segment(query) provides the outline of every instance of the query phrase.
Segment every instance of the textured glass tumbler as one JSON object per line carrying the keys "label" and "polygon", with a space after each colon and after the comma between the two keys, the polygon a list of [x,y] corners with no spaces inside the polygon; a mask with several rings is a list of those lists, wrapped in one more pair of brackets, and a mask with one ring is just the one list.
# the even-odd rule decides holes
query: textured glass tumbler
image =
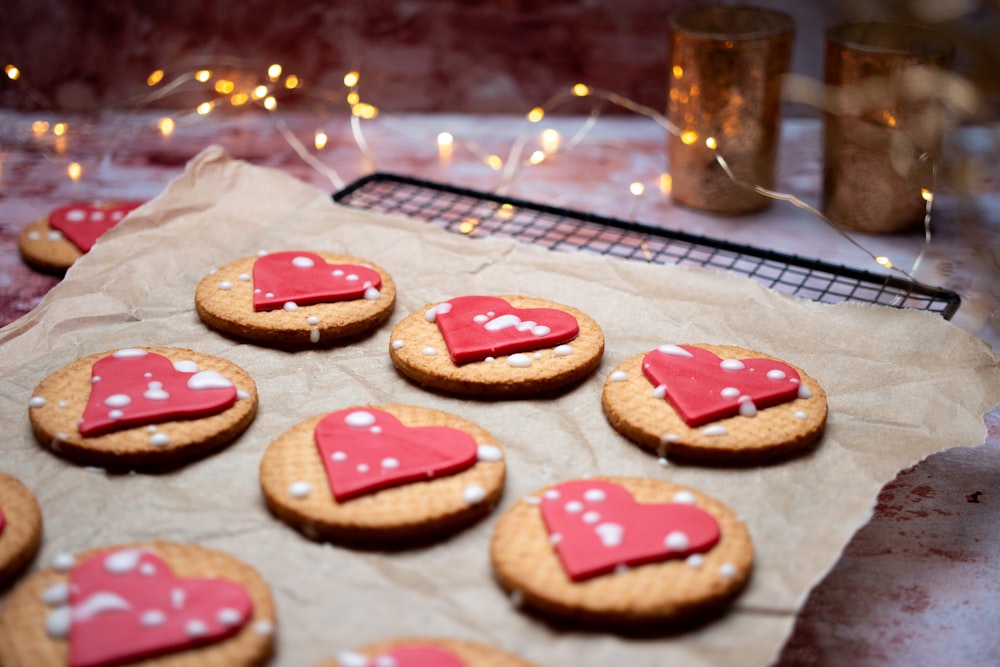
{"label": "textured glass tumbler", "polygon": [[668,134],[667,145],[672,198],[681,205],[719,214],[749,213],[767,207],[772,200],[733,182],[716,159],[716,150],[741,182],[773,189],[780,124],[782,78],[789,68],[794,35],[794,22],[789,15],[777,11],[746,6],[693,6],[670,15],[670,62],[668,72],[668,119],[678,132]]}
{"label": "textured glass tumbler", "polygon": [[834,222],[849,230],[878,233],[900,232],[918,226],[925,218],[929,198],[933,196],[936,163],[939,156],[945,118],[941,80],[953,59],[954,48],[950,40],[924,28],[871,22],[844,24],[826,32],[825,77],[823,213]]}

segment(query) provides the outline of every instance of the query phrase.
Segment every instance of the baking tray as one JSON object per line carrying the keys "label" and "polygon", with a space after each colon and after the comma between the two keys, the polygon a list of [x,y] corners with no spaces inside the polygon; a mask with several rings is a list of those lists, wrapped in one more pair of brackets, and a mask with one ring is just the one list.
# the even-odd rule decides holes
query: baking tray
{"label": "baking tray", "polygon": [[589,252],[649,263],[699,267],[735,273],[752,278],[775,291],[826,303],[859,302],[935,312],[950,320],[961,304],[960,296],[952,291],[885,275],[769,250],[632,222],[379,171],[360,178],[334,194],[333,200],[343,205],[422,220],[440,228],[471,237],[506,237],[556,250]]}

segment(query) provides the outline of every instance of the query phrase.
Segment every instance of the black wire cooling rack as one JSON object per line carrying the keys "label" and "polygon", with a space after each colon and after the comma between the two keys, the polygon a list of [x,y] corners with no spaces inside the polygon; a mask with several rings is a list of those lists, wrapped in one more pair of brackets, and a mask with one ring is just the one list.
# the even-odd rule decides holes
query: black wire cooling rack
{"label": "black wire cooling rack", "polygon": [[959,308],[960,296],[951,291],[879,274],[759,248],[531,202],[389,173],[374,173],[361,178],[332,195],[335,202],[357,208],[405,216],[472,237],[506,237],[556,250],[590,252],[650,263],[691,266],[737,273],[751,278],[776,291],[826,303],[859,302],[935,312],[949,320]]}

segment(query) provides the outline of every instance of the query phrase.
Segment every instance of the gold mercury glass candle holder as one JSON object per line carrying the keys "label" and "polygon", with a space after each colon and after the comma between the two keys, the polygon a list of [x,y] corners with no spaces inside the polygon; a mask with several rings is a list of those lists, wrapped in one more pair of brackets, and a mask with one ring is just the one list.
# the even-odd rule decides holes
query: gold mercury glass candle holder
{"label": "gold mercury glass candle holder", "polygon": [[773,189],[780,124],[782,80],[789,67],[794,35],[794,19],[782,12],[754,7],[709,5],[687,8],[670,15],[670,61],[668,73],[668,120],[673,127],[666,140],[673,199],[680,204],[712,213],[739,214],[765,209],[772,200],[734,181],[715,157],[720,155],[739,182]]}
{"label": "gold mercury glass candle holder", "polygon": [[877,233],[901,232],[918,226],[926,217],[933,190],[946,113],[942,77],[953,61],[954,47],[950,40],[925,28],[874,22],[840,24],[826,34],[825,73],[823,212],[833,222],[849,230]]}

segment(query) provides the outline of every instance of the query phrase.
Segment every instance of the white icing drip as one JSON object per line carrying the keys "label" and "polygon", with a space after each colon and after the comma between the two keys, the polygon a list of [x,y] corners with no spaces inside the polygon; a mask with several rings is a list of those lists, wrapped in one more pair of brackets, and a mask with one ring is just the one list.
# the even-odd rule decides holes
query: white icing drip
{"label": "white icing drip", "polygon": [[402,348],[405,346],[405,342],[397,339],[392,342],[392,345],[393,349],[397,350]]}
{"label": "white icing drip", "polygon": [[42,407],[46,405],[47,401],[44,397],[38,396],[34,396],[29,401],[29,407],[34,408],[38,408]]}
{"label": "white icing drip", "polygon": [[272,622],[267,620],[261,620],[254,624],[253,629],[254,633],[261,635],[270,635],[274,632],[274,627]]}
{"label": "white icing drip", "polygon": [[237,389],[237,398],[243,400],[241,399],[246,399],[250,398],[250,394],[247,392],[241,389]]}
{"label": "white icing drip", "polygon": [[796,411],[793,416],[797,419],[801,420],[805,420],[808,418],[808,414],[804,411]]}
{"label": "white icing drip", "polygon": [[196,390],[219,389],[233,387],[233,383],[218,372],[213,370],[199,371],[187,380],[187,386],[189,389]]}
{"label": "white icing drip", "polygon": [[234,626],[239,624],[242,622],[243,618],[239,611],[235,609],[226,607],[221,609],[217,612],[216,619],[221,625],[228,626]]}
{"label": "white icing drip", "polygon": [[342,451],[336,451],[331,454],[331,460],[338,462],[342,462],[347,460],[347,454]]}
{"label": "white icing drip", "polygon": [[696,569],[701,567],[704,563],[704,555],[695,553],[688,556],[685,561],[688,566]]}
{"label": "white icing drip", "polygon": [[301,499],[310,495],[311,491],[311,486],[308,482],[302,481],[296,481],[289,486],[288,491],[289,495],[294,498]]}
{"label": "white icing drip", "polygon": [[66,604],[69,599],[69,586],[67,582],[63,582],[52,585],[42,592],[40,597],[42,602],[48,606],[57,606]]}
{"label": "white icing drip", "polygon": [[356,469],[359,473],[363,473],[368,472],[369,468],[370,467],[366,464],[362,463],[357,466]]}
{"label": "white icing drip", "polygon": [[582,520],[586,523],[596,523],[601,520],[601,516],[598,512],[594,511],[587,511],[582,516]]}
{"label": "white icing drip", "polygon": [[120,410],[116,409],[109,411],[108,416],[109,419],[116,420],[121,419],[125,414]]}
{"label": "white icing drip", "polygon": [[161,382],[154,381],[147,384],[147,389],[142,396],[148,400],[160,401],[169,399],[170,394],[164,390]]}
{"label": "white icing drip", "polygon": [[59,241],[63,239],[63,234],[57,230],[53,230],[47,233],[47,240],[52,241]]}
{"label": "white icing drip", "polygon": [[145,627],[153,627],[161,625],[166,621],[166,614],[161,610],[155,609],[151,609],[144,612],[140,615],[140,624]]}
{"label": "white icing drip", "polygon": [[523,331],[522,326],[526,326],[528,330],[536,324],[533,322],[523,322],[518,316],[511,314],[505,314],[494,318],[486,322],[483,327],[486,331],[495,332],[510,328],[515,328]]}
{"label": "white icing drip", "polygon": [[665,468],[669,466],[669,462],[667,458],[661,457],[657,461],[660,466]]}
{"label": "white icing drip", "polygon": [[310,332],[310,342],[314,344],[319,342],[321,336],[319,328],[313,327]]}
{"label": "white icing drip", "polygon": [[739,389],[735,387],[726,387],[721,390],[720,395],[726,398],[731,398],[738,397],[741,393]]}
{"label": "white icing drip", "polygon": [[805,384],[800,384],[798,390],[798,398],[812,398],[812,393]]}
{"label": "white icing drip", "polygon": [[619,546],[621,544],[624,534],[624,528],[620,524],[610,523],[604,523],[596,525],[595,530],[603,546],[611,548]]}
{"label": "white icing drip", "polygon": [[250,274],[246,273],[242,273],[238,276],[238,280],[244,282],[248,282],[252,279],[251,278]]}
{"label": "white icing drip", "polygon": [[344,423],[349,426],[360,428],[367,428],[373,426],[376,422],[376,418],[373,413],[365,411],[353,411],[344,418]]}
{"label": "white icing drip", "polygon": [[100,591],[93,594],[83,601],[72,607],[71,615],[73,621],[86,621],[106,611],[127,611],[131,609],[129,602],[117,594],[106,591]]}
{"label": "white icing drip", "polygon": [[731,563],[724,563],[719,569],[719,575],[728,578],[734,577],[737,573],[736,567]]}
{"label": "white icing drip", "polygon": [[208,628],[204,621],[197,619],[192,619],[187,622],[185,626],[185,632],[188,637],[200,637],[208,633]]}
{"label": "white icing drip", "polygon": [[584,507],[582,503],[578,501],[570,501],[565,504],[564,509],[567,513],[574,514],[579,513],[583,511]]}
{"label": "white icing drip", "polygon": [[650,395],[654,398],[661,399],[665,398],[666,394],[666,386],[662,384],[654,388]]}
{"label": "white icing drip", "polygon": [[560,498],[560,494],[558,490],[554,489],[548,489],[543,494],[544,498],[551,500],[554,500]]}
{"label": "white icing drip", "polygon": [[785,379],[787,377],[785,373],[780,370],[774,369],[767,372],[766,377],[771,380],[778,381]]}
{"label": "white icing drip", "polygon": [[337,654],[337,660],[341,667],[368,667],[369,663],[369,660],[367,656],[351,651],[343,651]]}
{"label": "white icing drip", "polygon": [[298,268],[311,268],[315,265],[314,261],[310,258],[305,256],[295,256],[291,261],[292,265]]}
{"label": "white icing drip", "polygon": [[146,356],[148,354],[145,350],[133,348],[126,348],[115,351],[112,356],[116,358],[134,358]]}
{"label": "white icing drip", "polygon": [[344,276],[345,272],[341,269],[334,269],[331,274],[333,277],[337,277],[339,278]]}
{"label": "white icing drip", "polygon": [[150,437],[149,442],[150,445],[160,447],[164,446],[169,445],[170,439],[168,435],[164,433],[155,433]]}
{"label": "white icing drip", "polygon": [[549,537],[550,544],[555,545],[559,544],[562,541],[563,537],[561,533],[552,533]]}
{"label": "white icing drip", "polygon": [[539,360],[543,358],[543,356],[541,352],[536,352],[532,355],[535,360]]}
{"label": "white icing drip", "polygon": [[521,353],[517,353],[509,356],[507,359],[507,364],[512,367],[525,368],[530,367],[532,363],[531,357]]}
{"label": "white icing drip", "polygon": [[380,297],[380,290],[370,286],[365,289],[364,296],[365,300],[378,300]]}
{"label": "white icing drip", "polygon": [[672,498],[672,502],[681,504],[692,505],[696,504],[696,496],[690,491],[683,490],[675,493]]}
{"label": "white icing drip", "polygon": [[227,291],[233,289],[233,283],[229,281],[221,281],[218,285],[219,290]]}
{"label": "white icing drip", "polygon": [[171,603],[175,609],[179,609],[183,608],[184,603],[186,599],[186,593],[183,589],[179,588],[173,588],[171,591]]}
{"label": "white icing drip", "polygon": [[141,563],[139,570],[142,575],[147,576],[153,576],[156,572],[156,567],[151,563],[147,562],[142,564]]}
{"label": "white icing drip", "polygon": [[292,312],[298,310],[298,305],[292,301],[288,301],[283,304],[283,308],[285,311]]}
{"label": "white icing drip", "polygon": [[704,435],[709,436],[719,436],[726,435],[728,432],[724,426],[718,425],[714,425],[705,428],[700,432]]}
{"label": "white icing drip", "polygon": [[198,373],[199,367],[196,362],[189,360],[182,360],[174,363],[173,365],[176,371],[190,373]]}
{"label": "white icing drip", "polygon": [[757,413],[757,409],[751,398],[748,396],[741,397],[739,405],[739,415],[746,417],[754,417]]}
{"label": "white icing drip", "polygon": [[33,241],[37,241],[41,239],[41,235],[38,231],[32,231],[28,233],[28,239]]}
{"label": "white icing drip", "polygon": [[487,356],[483,361],[486,363],[490,364],[494,362],[495,360],[495,358],[491,356]]}
{"label": "white icing drip", "polygon": [[693,358],[693,354],[677,345],[668,344],[659,346],[657,350],[667,355],[683,357]]}
{"label": "white icing drip", "polygon": [[612,372],[609,379],[613,382],[622,382],[627,380],[628,378],[627,374],[623,371],[618,370],[613,372]]}
{"label": "white icing drip", "polygon": [[114,552],[107,556],[104,561],[104,567],[107,572],[114,574],[122,574],[130,572],[138,566],[143,550],[139,549],[127,549]]}
{"label": "white icing drip", "polygon": [[390,470],[395,469],[399,467],[399,461],[392,457],[386,457],[380,462],[380,466],[384,469]]}
{"label": "white icing drip", "polygon": [[314,326],[319,324],[320,323],[320,319],[316,316],[309,316],[307,319],[307,323]]}
{"label": "white icing drip", "polygon": [[355,274],[348,274],[345,279],[347,281],[352,282],[356,282],[359,280],[359,276]]}
{"label": "white icing drip", "polygon": [[69,553],[59,553],[54,556],[51,562],[51,566],[55,571],[64,573],[67,572],[73,568],[75,564],[75,556]]}
{"label": "white icing drip", "polygon": [[64,639],[68,637],[71,623],[71,613],[68,606],[63,606],[52,611],[46,616],[45,626],[47,634],[51,637],[58,639]]}
{"label": "white icing drip", "polygon": [[452,309],[452,303],[444,302],[429,309],[425,314],[426,321],[431,322],[436,322],[437,314],[448,314]]}
{"label": "white icing drip", "polygon": [[569,345],[562,344],[554,348],[553,354],[557,356],[568,356],[573,354],[573,348]]}
{"label": "white icing drip", "polygon": [[589,502],[601,502],[605,500],[606,496],[605,492],[602,489],[596,488],[586,490],[584,494],[584,499]]}
{"label": "white icing drip", "polygon": [[422,354],[426,356],[433,356],[437,354],[437,350],[435,348],[428,346],[429,347],[424,347],[421,351]]}
{"label": "white icing drip", "polygon": [[477,460],[481,461],[494,462],[502,460],[503,456],[502,450],[498,447],[491,445],[485,445],[481,444],[477,446]]}
{"label": "white icing drip", "polygon": [[671,551],[686,551],[690,546],[690,541],[687,535],[681,531],[671,531],[666,537],[664,541],[664,546]]}
{"label": "white icing drip", "polygon": [[478,503],[485,499],[486,495],[486,491],[481,485],[471,484],[466,487],[463,492],[463,499],[466,503],[473,504]]}
{"label": "white icing drip", "polygon": [[723,370],[732,371],[740,371],[745,370],[745,366],[740,360],[736,359],[728,359],[721,361],[720,366]]}

